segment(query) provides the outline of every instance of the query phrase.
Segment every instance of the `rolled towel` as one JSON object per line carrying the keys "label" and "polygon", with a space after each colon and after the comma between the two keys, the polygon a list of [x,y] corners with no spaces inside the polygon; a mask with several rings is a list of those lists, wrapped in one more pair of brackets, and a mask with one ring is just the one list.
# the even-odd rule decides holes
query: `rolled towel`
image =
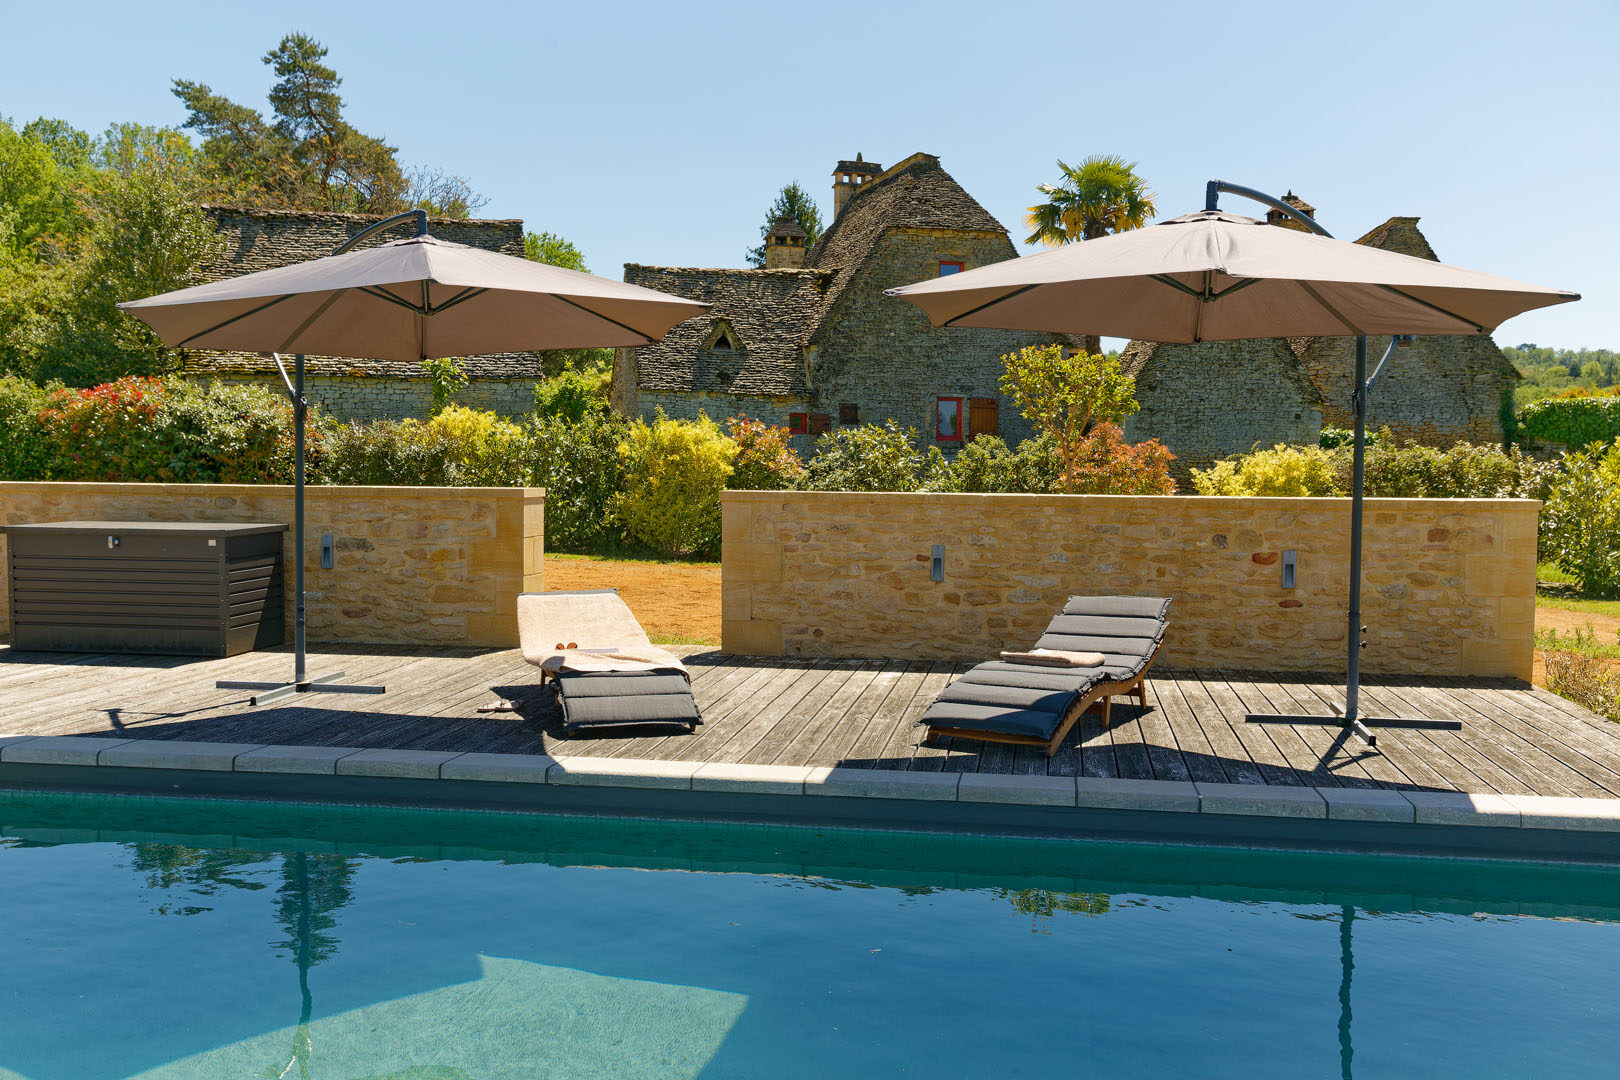
{"label": "rolled towel", "polygon": [[1104,655],[1097,652],[1085,652],[1042,649],[1037,648],[1029,651],[1003,651],[999,654],[1004,661],[1058,667],[1098,667],[1105,663]]}

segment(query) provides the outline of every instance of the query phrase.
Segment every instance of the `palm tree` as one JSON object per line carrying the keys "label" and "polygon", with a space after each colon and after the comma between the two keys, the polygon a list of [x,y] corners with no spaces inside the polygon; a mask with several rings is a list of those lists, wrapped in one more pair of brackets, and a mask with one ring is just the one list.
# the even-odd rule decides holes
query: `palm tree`
{"label": "palm tree", "polygon": [[[1135,172],[1136,164],[1115,155],[1093,155],[1074,167],[1058,160],[1064,179],[1058,184],[1038,184],[1038,189],[1048,200],[1029,208],[1025,224],[1032,230],[1025,243],[1039,242],[1051,247],[1142,227],[1155,214],[1154,194]],[[1099,354],[1102,345],[1098,336],[1086,335],[1083,340],[1086,351]]]}

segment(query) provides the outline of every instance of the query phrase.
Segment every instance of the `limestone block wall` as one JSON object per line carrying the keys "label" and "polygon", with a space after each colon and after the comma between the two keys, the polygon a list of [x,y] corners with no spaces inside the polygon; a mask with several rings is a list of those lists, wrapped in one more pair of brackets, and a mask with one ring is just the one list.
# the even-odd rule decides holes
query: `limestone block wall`
{"label": "limestone block wall", "polygon": [[[511,647],[517,645],[516,598],[519,592],[542,589],[544,490],[535,488],[313,487],[306,492],[306,628],[310,641],[465,645]],[[293,522],[292,487],[270,485],[0,482],[0,522],[11,524],[74,520]],[[288,631],[291,636],[294,539],[290,528],[285,541]],[[334,533],[334,568],[320,569],[321,534]],[[9,637],[7,582],[0,583],[0,629]],[[4,538],[0,536],[0,562],[5,556]]]}
{"label": "limestone block wall", "polygon": [[[382,419],[427,418],[432,415],[432,387],[428,378],[394,378],[383,376],[324,376],[306,374],[306,397],[339,421],[368,421]],[[506,417],[531,413],[536,379],[472,379],[467,388],[455,396],[455,403],[468,408],[493,411]],[[273,374],[201,374],[192,377],[235,385],[257,385],[281,391],[280,378]]]}
{"label": "limestone block wall", "polygon": [[[1172,624],[1159,663],[1171,667],[1315,671],[1342,670],[1346,653],[1349,507],[1346,499],[727,492],[723,496],[723,647],[739,654],[985,660],[1005,648],[1028,648],[1070,594],[1147,594],[1173,597]],[[1529,677],[1532,667],[1537,502],[1527,500],[1369,499],[1367,507],[1362,621],[1371,628],[1363,666],[1368,672]],[[1283,589],[1280,564],[1285,550],[1298,552],[1297,588]],[[944,580],[930,581],[931,546],[944,544]]]}

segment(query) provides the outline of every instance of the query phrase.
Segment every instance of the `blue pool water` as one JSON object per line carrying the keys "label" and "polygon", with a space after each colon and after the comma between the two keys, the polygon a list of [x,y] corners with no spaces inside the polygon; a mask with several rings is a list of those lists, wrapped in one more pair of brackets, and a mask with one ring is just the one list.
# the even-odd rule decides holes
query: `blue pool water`
{"label": "blue pool water", "polygon": [[318,808],[0,792],[0,1079],[307,1077],[317,1080],[492,1080],[541,1077],[1614,1077],[1620,1069],[1620,870],[720,825],[657,824],[491,814]]}

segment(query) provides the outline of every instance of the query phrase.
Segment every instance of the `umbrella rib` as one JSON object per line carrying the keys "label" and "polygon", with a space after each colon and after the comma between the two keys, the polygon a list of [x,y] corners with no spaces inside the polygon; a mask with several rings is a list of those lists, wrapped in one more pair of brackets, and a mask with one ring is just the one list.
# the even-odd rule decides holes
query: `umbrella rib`
{"label": "umbrella rib", "polygon": [[368,286],[361,286],[358,291],[404,308],[416,314],[424,313],[414,304],[384,289]]}
{"label": "umbrella rib", "polygon": [[1486,329],[1482,325],[1439,306],[1412,295],[1396,287],[1382,283],[1379,287],[1430,310],[1461,322],[1473,328],[1476,333],[1485,333]]}
{"label": "umbrella rib", "polygon": [[570,305],[593,316],[604,320],[630,333],[636,334],[647,344],[654,344],[655,340],[644,333],[601,313],[595,311],[564,296],[554,294],[548,294],[554,298]]}
{"label": "umbrella rib", "polygon": [[426,314],[435,315],[461,303],[481,295],[489,291],[487,288],[477,287],[468,287],[436,307],[429,309]]}
{"label": "umbrella rib", "polygon": [[1197,299],[1204,300],[1203,294],[1168,275],[1155,274],[1150,276],[1151,280],[1167,285]]}
{"label": "umbrella rib", "polygon": [[1020,287],[983,304],[961,313],[945,321],[942,326],[955,326],[960,320],[971,316],[1037,287],[1039,283]]}
{"label": "umbrella rib", "polygon": [[1255,284],[1259,283],[1263,279],[1257,278],[1248,278],[1239,280],[1232,285],[1212,295],[1212,300],[1219,300],[1236,292]]}
{"label": "umbrella rib", "polygon": [[289,299],[298,294],[284,294],[246,312],[241,313],[207,329],[198,332],[175,344],[174,348],[183,348],[199,338],[218,331],[242,319],[250,317]]}
{"label": "umbrella rib", "polygon": [[1362,335],[1363,331],[1349,320],[1331,304],[1315,289],[1307,282],[1302,280],[1296,280],[1296,284],[1354,335]]}

